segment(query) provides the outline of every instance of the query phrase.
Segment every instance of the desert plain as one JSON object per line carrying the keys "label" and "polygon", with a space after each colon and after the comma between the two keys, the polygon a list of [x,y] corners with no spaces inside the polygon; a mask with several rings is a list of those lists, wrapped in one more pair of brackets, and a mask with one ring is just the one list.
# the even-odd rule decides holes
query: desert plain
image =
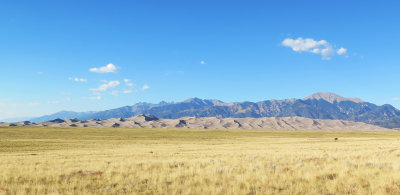
{"label": "desert plain", "polygon": [[0,194],[400,194],[400,134],[396,132],[330,131],[249,130],[210,129],[104,128],[58,127],[0,127]]}

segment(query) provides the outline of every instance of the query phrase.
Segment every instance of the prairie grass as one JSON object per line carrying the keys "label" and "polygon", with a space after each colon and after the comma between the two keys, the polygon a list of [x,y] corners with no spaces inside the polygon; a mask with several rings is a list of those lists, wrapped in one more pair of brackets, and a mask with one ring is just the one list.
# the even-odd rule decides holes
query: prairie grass
{"label": "prairie grass", "polygon": [[215,130],[155,129],[126,129],[64,128],[9,127],[0,129],[0,194],[400,194],[400,132],[361,132],[287,131]]}

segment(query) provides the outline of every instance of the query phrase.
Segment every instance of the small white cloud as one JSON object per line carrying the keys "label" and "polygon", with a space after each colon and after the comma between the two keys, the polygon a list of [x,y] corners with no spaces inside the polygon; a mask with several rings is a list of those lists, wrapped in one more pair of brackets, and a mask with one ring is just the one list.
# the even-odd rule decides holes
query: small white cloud
{"label": "small white cloud", "polygon": [[43,75],[45,73],[41,72],[36,73],[39,75]]}
{"label": "small white cloud", "polygon": [[100,85],[98,88],[92,88],[89,90],[94,91],[106,91],[110,88],[114,88],[120,85],[120,83],[117,79],[116,81],[111,81],[105,84]]}
{"label": "small white cloud", "polygon": [[143,84],[142,90],[146,90],[150,88],[149,85],[145,84],[144,86]]}
{"label": "small white cloud", "polygon": [[117,73],[120,69],[114,65],[112,64],[108,64],[108,65],[98,68],[94,68],[88,69],[92,72],[99,73]]}
{"label": "small white cloud", "polygon": [[111,92],[111,95],[115,96],[119,96],[119,91],[118,91],[115,90]]}
{"label": "small white cloud", "polygon": [[134,87],[136,86],[132,83],[126,83],[126,86],[130,87]]}
{"label": "small white cloud", "polygon": [[396,101],[400,101],[400,97],[396,97],[392,98],[392,100]]}
{"label": "small white cloud", "polygon": [[121,92],[125,94],[129,94],[133,93],[133,90],[125,90]]}
{"label": "small white cloud", "polygon": [[101,96],[96,96],[94,97],[89,97],[86,99],[91,100],[101,100],[102,99]]}
{"label": "small white cloud", "polygon": [[123,81],[125,82],[126,86],[130,87],[134,87],[134,84],[129,82],[132,80],[128,79],[124,79]]}
{"label": "small white cloud", "polygon": [[347,53],[347,49],[342,47],[341,48],[337,50],[337,54],[339,55],[343,55]]}
{"label": "small white cloud", "polygon": [[[323,60],[330,60],[333,55],[335,55],[335,50],[333,46],[325,40],[316,41],[316,40],[308,38],[304,39],[300,37],[301,38],[293,39],[287,38],[282,41],[282,45],[288,47],[292,48],[293,51],[301,53],[301,52],[305,52],[317,54],[321,55]],[[338,53],[340,56],[341,54],[339,54],[339,51],[340,49],[343,53],[343,49],[345,50],[343,54],[347,51],[345,48],[339,48]]]}
{"label": "small white cloud", "polygon": [[203,60],[199,63],[203,65],[207,63]]}
{"label": "small white cloud", "polygon": [[87,79],[81,78],[75,78],[77,77],[73,78],[70,77],[69,80],[72,80],[76,82],[87,82]]}
{"label": "small white cloud", "polygon": [[87,82],[87,79],[81,78],[75,78],[74,81],[79,82]]}
{"label": "small white cloud", "polygon": [[107,83],[109,81],[105,80],[100,80],[100,82]]}

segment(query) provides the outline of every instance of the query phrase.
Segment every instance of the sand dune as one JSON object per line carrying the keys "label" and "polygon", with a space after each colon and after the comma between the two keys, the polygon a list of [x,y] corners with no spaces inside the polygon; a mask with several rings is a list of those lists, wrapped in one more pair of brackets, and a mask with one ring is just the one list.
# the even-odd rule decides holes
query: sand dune
{"label": "sand dune", "polygon": [[203,129],[263,129],[286,130],[316,130],[339,131],[396,131],[360,122],[347,121],[341,120],[313,119],[298,117],[281,117],[259,118],[224,118],[206,117],[202,118],[192,117],[185,117],[177,119],[162,119],[149,115],[140,115],[129,118],[117,118],[102,120],[95,120],[81,121],[77,119],[70,119],[66,120],[58,119],[46,122],[34,123],[27,122],[9,123],[1,123],[0,126],[37,126],[60,127],[104,127],[127,128],[180,128]]}

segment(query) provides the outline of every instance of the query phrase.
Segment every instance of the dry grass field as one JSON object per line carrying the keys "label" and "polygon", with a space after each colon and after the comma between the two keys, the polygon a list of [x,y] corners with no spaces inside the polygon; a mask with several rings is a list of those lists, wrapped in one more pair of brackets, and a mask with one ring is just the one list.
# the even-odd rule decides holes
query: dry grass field
{"label": "dry grass field", "polygon": [[162,129],[50,128],[24,127],[10,128],[0,128],[0,194],[400,194],[400,132],[360,132],[290,131],[210,130]]}

